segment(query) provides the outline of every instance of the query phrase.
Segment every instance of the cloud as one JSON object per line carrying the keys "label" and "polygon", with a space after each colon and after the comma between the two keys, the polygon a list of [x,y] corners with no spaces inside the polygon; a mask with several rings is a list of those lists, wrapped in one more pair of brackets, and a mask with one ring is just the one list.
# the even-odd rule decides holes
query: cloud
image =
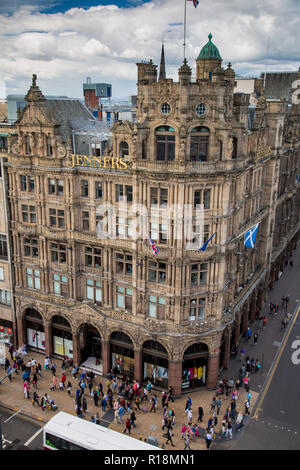
{"label": "cloud", "polygon": [[[132,2],[132,8],[120,8],[116,5],[97,5],[88,9],[76,8],[52,14],[42,12],[41,1],[31,0],[31,6],[24,0],[16,10],[15,1],[11,2],[11,15],[5,9],[0,16],[1,46],[2,58],[0,80],[5,81],[8,94],[19,85],[19,92],[26,92],[30,84],[32,72],[38,74],[38,83],[45,94],[61,94],[82,97],[82,84],[86,76],[91,76],[92,81],[113,83],[113,95],[123,96],[136,93],[136,62],[152,59],[158,65],[160,60],[161,41],[164,41],[168,77],[177,79],[177,73],[183,58],[183,0],[152,0],[145,3],[138,0],[127,0],[126,5]],[[241,74],[259,74],[266,70],[297,70],[299,66],[300,19],[299,2],[295,0],[253,0],[249,3],[242,0],[214,0],[213,7],[210,2],[201,2],[196,10],[191,2],[187,2],[187,40],[186,53],[189,64],[195,73],[195,60],[201,48],[207,41],[207,36],[210,31],[222,57],[224,67],[230,60],[235,71]],[[266,44],[269,37],[269,50]]]}

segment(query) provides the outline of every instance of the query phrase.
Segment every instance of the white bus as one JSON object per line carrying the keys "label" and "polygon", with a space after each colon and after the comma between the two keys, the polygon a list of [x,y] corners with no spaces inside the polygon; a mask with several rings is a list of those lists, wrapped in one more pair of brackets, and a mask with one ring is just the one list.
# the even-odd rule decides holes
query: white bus
{"label": "white bus", "polygon": [[114,450],[118,451],[127,450],[148,450],[150,451],[161,450],[160,448],[118,432],[74,416],[62,411],[57,413],[54,417],[47,422],[43,429],[43,448],[51,450]]}

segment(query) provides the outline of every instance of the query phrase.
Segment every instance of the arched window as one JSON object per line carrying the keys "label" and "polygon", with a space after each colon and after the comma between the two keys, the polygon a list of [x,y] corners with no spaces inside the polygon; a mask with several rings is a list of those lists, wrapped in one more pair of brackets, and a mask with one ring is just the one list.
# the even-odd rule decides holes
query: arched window
{"label": "arched window", "polygon": [[125,158],[128,157],[129,153],[129,147],[127,142],[126,141],[122,141],[120,144],[120,156],[121,158]]}
{"label": "arched window", "polygon": [[155,132],[156,144],[156,159],[160,161],[173,161],[175,157],[175,131],[173,127],[167,126],[161,126],[156,128]]}
{"label": "arched window", "polygon": [[190,139],[190,160],[193,161],[200,162],[207,161],[208,155],[209,131],[208,127],[203,126],[199,126],[192,129]]}

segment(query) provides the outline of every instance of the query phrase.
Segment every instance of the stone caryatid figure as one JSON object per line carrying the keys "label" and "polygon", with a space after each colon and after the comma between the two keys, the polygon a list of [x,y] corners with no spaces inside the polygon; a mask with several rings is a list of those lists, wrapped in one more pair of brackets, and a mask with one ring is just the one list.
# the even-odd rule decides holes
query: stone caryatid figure
{"label": "stone caryatid figure", "polygon": [[31,154],[32,155],[34,155],[35,151],[35,147],[36,143],[35,142],[35,138],[34,133],[30,133],[29,136],[29,143]]}
{"label": "stone caryatid figure", "polygon": [[227,158],[230,159],[232,158],[233,146],[233,140],[231,136],[228,140],[227,147]]}

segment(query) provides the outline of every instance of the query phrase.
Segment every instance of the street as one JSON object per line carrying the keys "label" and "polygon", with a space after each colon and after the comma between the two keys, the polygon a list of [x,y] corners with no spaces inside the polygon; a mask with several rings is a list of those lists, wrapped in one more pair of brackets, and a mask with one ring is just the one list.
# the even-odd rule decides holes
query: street
{"label": "street", "polygon": [[[42,442],[42,431],[41,433],[42,425],[29,418],[19,415],[13,416],[14,412],[9,411],[2,407],[0,407],[0,416],[2,427],[2,444],[3,450],[41,450],[43,447]],[[32,437],[38,432],[39,433],[36,438],[32,440]]]}

